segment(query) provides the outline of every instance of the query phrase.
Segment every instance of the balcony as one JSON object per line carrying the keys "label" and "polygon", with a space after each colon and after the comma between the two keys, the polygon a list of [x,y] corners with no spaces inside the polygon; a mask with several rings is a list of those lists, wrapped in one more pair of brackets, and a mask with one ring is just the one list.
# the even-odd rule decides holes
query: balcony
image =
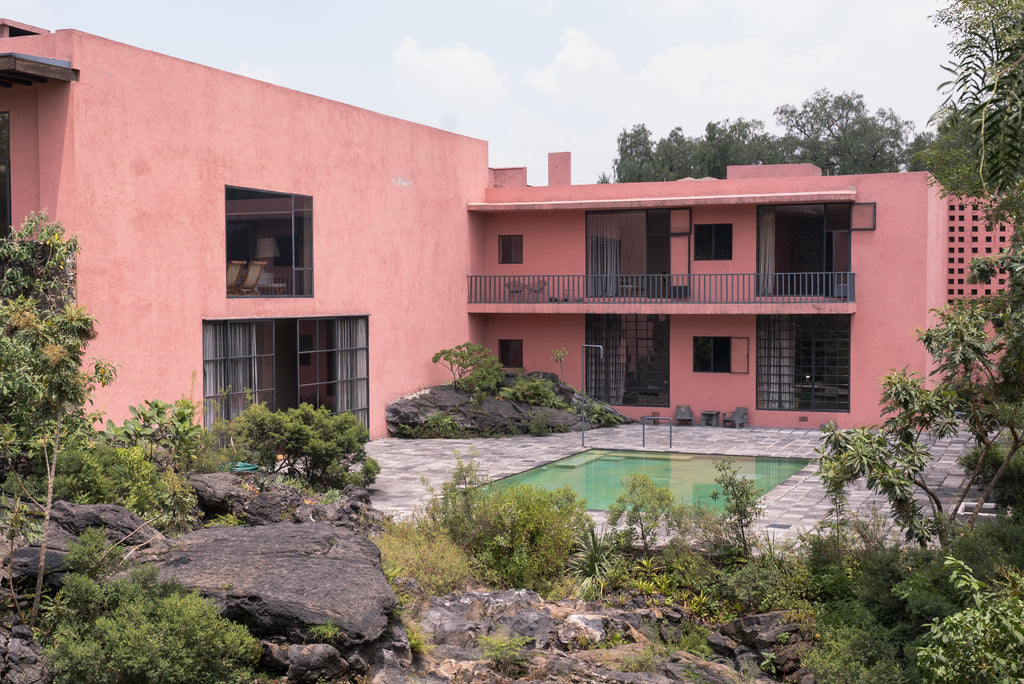
{"label": "balcony", "polygon": [[565,304],[708,305],[849,304],[855,301],[855,274],[850,272],[808,272],[800,273],[675,274],[553,275],[503,276],[468,276],[468,304]]}

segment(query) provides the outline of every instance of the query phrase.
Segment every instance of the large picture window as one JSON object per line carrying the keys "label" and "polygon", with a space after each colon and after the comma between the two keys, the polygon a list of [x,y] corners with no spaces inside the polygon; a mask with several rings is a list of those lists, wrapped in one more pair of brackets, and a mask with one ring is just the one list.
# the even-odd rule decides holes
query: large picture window
{"label": "large picture window", "polygon": [[364,316],[351,317],[290,319],[266,319],[242,321],[207,321],[203,323],[203,358],[204,420],[207,427],[219,418],[231,419],[243,411],[250,403],[259,402],[274,410],[294,408],[303,403],[326,407],[335,413],[350,411],[368,426],[368,319]]}
{"label": "large picture window", "polygon": [[613,405],[630,406],[669,406],[669,323],[667,315],[635,315],[587,314],[586,319],[586,344],[601,345],[604,351],[603,358],[596,349],[586,348],[586,392],[595,398]]}
{"label": "large picture window", "polygon": [[232,187],[227,187],[225,192],[226,202],[226,253],[227,295],[236,297],[311,296],[313,291],[312,226],[312,197]]}
{"label": "large picture window", "polygon": [[850,411],[850,317],[846,315],[803,315],[759,315],[757,321],[757,409],[824,411]]}

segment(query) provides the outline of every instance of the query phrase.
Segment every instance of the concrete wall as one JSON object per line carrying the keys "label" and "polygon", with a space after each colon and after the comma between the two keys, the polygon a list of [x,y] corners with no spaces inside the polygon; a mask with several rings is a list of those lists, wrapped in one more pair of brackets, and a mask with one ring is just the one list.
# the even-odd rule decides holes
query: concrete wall
{"label": "concrete wall", "polygon": [[[472,236],[466,202],[481,200],[488,176],[486,143],[72,31],[45,36],[7,39],[0,50],[67,59],[81,74],[79,83],[18,87],[0,94],[0,110],[11,111],[14,220],[43,207],[80,237],[79,286],[81,303],[99,320],[99,335],[88,352],[118,364],[118,382],[97,393],[97,407],[116,419],[126,415],[128,406],[150,398],[202,397],[202,320],[319,316],[370,315],[370,434],[384,436],[383,406],[393,398],[445,379],[443,370],[429,362],[433,352],[471,338],[465,303]],[[225,293],[225,189],[228,185],[313,196],[314,298],[228,299]]]}

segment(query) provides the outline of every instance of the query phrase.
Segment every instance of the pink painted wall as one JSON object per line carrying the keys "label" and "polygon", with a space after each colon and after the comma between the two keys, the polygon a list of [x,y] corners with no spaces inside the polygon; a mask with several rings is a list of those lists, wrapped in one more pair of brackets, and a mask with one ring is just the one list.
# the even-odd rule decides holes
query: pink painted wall
{"label": "pink painted wall", "polygon": [[[200,399],[202,366],[202,320],[318,316],[369,315],[371,435],[384,436],[383,406],[393,398],[445,379],[443,370],[429,362],[433,352],[470,339],[471,328],[466,311],[466,281],[474,242],[466,202],[482,200],[488,176],[486,143],[72,31],[47,36],[0,41],[0,50],[69,59],[82,74],[78,83],[14,88],[0,94],[0,110],[11,110],[14,219],[43,206],[80,237],[79,286],[81,302],[99,320],[99,335],[89,353],[118,363],[119,381],[98,393],[97,407],[116,419],[126,415],[128,406],[150,398],[172,400],[184,394]],[[228,185],[313,196],[314,298],[226,299],[224,188]]]}
{"label": "pink painted wall", "polygon": [[[822,196],[877,203],[876,230],[852,232],[852,268],[856,275],[856,303],[686,305],[681,303],[555,304],[470,305],[475,317],[484,321],[485,344],[504,337],[524,338],[524,361],[528,368],[550,369],[549,352],[555,337],[583,342],[585,313],[666,313],[671,315],[670,405],[665,407],[622,407],[624,413],[636,417],[658,411],[667,416],[675,404],[723,410],[749,406],[752,424],[814,428],[833,419],[845,427],[879,422],[879,382],[888,371],[906,366],[925,374],[930,371],[929,359],[915,334],[933,321],[929,310],[943,304],[946,240],[943,205],[926,173],[826,177],[815,175],[800,167],[796,177],[786,177],[776,168],[771,174],[702,181],[558,187],[507,187],[487,189],[487,202],[473,208],[483,219],[484,251],[476,274],[585,274],[585,209],[606,209],[613,200],[626,210],[641,207],[692,207],[692,223],[731,223],[733,227],[733,258],[729,261],[693,261],[690,243],[690,270],[695,273],[756,273],[756,207],[759,202],[774,204],[820,202]],[[851,412],[756,411],[756,313],[851,313]],[[749,337],[749,372],[745,374],[692,373],[693,336]],[[524,234],[524,264],[515,266],[497,265],[497,234]],[[686,269],[673,243],[673,273],[686,273]],[[569,381],[579,384],[578,358],[566,371]],[[539,240],[544,246],[538,254],[530,249]],[[530,353],[535,338],[543,350]],[[578,344],[569,349],[578,355]]]}

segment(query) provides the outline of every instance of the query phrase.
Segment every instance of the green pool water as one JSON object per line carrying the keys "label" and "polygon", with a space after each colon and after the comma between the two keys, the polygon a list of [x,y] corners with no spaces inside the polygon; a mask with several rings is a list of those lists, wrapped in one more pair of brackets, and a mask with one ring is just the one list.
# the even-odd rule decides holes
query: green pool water
{"label": "green pool water", "polygon": [[[526,484],[552,489],[568,485],[587,501],[587,508],[594,510],[606,510],[622,492],[621,482],[626,476],[639,473],[647,474],[659,486],[671,488],[677,503],[697,503],[720,510],[724,502],[712,500],[711,495],[718,487],[714,480],[718,473],[714,467],[715,460],[727,457],[713,455],[592,449],[497,481],[488,486],[510,486],[516,484]],[[767,492],[809,464],[807,459],[732,456],[735,466],[742,477],[754,479],[762,492]]]}

